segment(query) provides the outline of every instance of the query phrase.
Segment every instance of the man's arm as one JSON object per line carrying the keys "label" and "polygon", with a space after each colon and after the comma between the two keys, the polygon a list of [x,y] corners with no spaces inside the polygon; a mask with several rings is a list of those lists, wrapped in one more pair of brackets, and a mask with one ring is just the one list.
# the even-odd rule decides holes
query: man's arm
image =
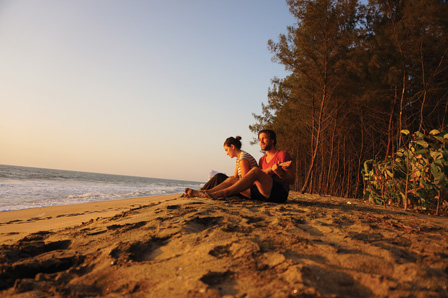
{"label": "man's arm", "polygon": [[283,180],[284,180],[290,184],[293,184],[295,181],[295,175],[291,167],[288,167],[284,168],[280,166],[277,164],[275,164],[272,168],[272,170],[277,176]]}

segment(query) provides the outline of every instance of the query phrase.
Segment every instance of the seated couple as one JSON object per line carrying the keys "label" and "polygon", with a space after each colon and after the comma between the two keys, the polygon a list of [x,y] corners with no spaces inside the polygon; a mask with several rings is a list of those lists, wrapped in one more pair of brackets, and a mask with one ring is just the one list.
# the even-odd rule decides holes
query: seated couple
{"label": "seated couple", "polygon": [[186,189],[182,196],[187,197],[206,197],[214,199],[238,195],[255,200],[282,203],[286,201],[289,193],[289,186],[294,182],[295,178],[294,174],[290,166],[292,161],[291,157],[287,152],[276,149],[276,135],[274,131],[270,130],[263,130],[258,133],[258,137],[261,149],[267,153],[260,158],[258,167],[254,158],[249,154],[241,150],[241,146],[240,137],[235,138],[231,137],[226,140],[223,147],[230,158],[237,157],[234,176],[228,177],[223,174],[217,174],[200,190]]}

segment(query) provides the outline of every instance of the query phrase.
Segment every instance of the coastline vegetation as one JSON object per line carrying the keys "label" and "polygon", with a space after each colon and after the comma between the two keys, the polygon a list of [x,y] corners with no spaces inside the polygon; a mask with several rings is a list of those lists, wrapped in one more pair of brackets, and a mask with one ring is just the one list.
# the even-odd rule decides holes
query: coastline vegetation
{"label": "coastline vegetation", "polygon": [[380,204],[393,204],[406,208],[430,209],[434,213],[447,208],[447,188],[448,74],[448,6],[447,0],[372,0],[364,4],[354,0],[287,0],[290,10],[297,22],[288,27],[286,34],[280,34],[277,41],[269,40],[268,44],[274,62],[284,65],[289,74],[283,78],[274,77],[268,93],[268,102],[262,105],[262,115],[254,115],[255,123],[248,128],[255,133],[262,128],[276,129],[282,149],[291,152],[295,161],[296,180],[294,190],[342,197],[365,198]]}
{"label": "coastline vegetation", "polygon": [[[403,205],[406,210],[409,204],[414,207],[420,210],[434,210],[437,215],[441,206],[447,204],[448,182],[448,132],[441,132],[434,130],[428,135],[418,132],[413,134],[406,148],[400,148],[396,153],[382,161],[369,160],[364,163],[364,168],[362,172],[364,176],[365,185],[364,190],[364,198],[374,203],[386,205],[390,204],[399,205]],[[409,131],[403,130],[402,134],[409,135]]]}

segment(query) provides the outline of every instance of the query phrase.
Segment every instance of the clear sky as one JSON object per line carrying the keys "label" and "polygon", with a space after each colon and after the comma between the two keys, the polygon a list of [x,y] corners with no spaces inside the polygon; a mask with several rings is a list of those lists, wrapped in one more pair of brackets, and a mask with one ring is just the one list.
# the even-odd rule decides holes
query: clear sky
{"label": "clear sky", "polygon": [[261,114],[261,102],[267,102],[267,93],[273,77],[285,77],[284,66],[271,62],[272,55],[267,48],[268,39],[278,40],[279,34],[287,32],[286,27],[295,23],[284,0],[80,0],[72,1],[50,0],[0,0],[0,164],[36,167],[196,181],[205,181],[212,169],[232,175],[236,159],[230,159],[222,148],[226,137],[241,135],[244,149],[258,159],[262,155],[258,146],[249,143],[255,135],[250,132],[248,126],[255,123],[252,113]]}

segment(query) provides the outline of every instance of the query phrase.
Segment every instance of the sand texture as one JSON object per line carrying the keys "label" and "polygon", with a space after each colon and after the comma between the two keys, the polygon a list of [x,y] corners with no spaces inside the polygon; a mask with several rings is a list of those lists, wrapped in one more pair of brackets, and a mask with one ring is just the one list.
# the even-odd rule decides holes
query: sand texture
{"label": "sand texture", "polygon": [[375,206],[356,200],[292,193],[287,204],[262,203],[232,198],[227,200],[191,199],[167,196],[72,206],[43,208],[37,210],[0,213],[0,297],[292,297],[448,297],[448,218],[409,213],[400,210]]}

